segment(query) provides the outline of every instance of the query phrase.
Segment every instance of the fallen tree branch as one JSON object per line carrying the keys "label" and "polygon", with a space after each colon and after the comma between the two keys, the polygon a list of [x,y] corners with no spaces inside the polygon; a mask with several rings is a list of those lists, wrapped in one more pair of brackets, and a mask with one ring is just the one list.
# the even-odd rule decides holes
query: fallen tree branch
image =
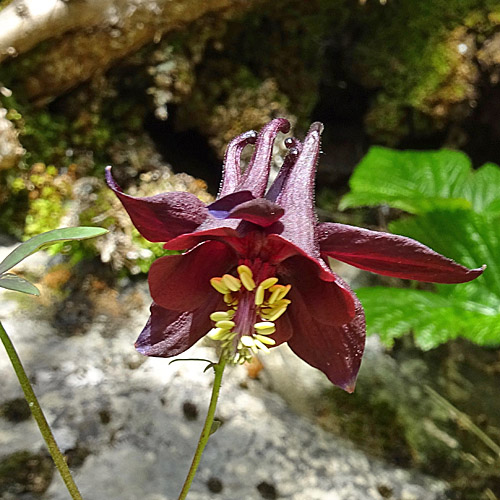
{"label": "fallen tree branch", "polygon": [[72,0],[68,1],[58,0],[14,0],[0,12],[0,62],[10,56],[16,56],[25,52],[47,39],[59,36],[70,30],[93,26],[98,23],[106,20],[114,3],[124,3],[111,0]]}
{"label": "fallen tree branch", "polygon": [[249,9],[253,0],[35,0],[15,0],[0,12],[0,61],[19,56],[46,40],[51,40],[31,74],[24,83],[27,96],[33,99],[50,99],[88,79],[98,72],[104,71],[116,61],[153,40],[159,40],[164,33],[187,24],[209,12],[230,9],[237,11]]}

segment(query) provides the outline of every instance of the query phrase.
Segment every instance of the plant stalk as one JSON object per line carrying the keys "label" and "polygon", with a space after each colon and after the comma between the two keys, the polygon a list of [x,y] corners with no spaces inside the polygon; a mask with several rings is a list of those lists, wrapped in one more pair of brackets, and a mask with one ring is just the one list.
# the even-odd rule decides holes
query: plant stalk
{"label": "plant stalk", "polygon": [[202,454],[211,434],[219,394],[220,390],[223,373],[226,364],[226,360],[222,354],[219,360],[218,364],[213,365],[215,375],[210,402],[206,418],[191,465],[182,489],[178,498],[178,500],[185,500],[194,478],[201,459]]}
{"label": "plant stalk", "polygon": [[82,500],[81,495],[73,479],[65,459],[56,442],[54,436],[42,410],[26,373],[19,357],[8,335],[0,321],[0,336],[15,372],[17,376],[32,414],[46,443],[53,460],[73,500]]}

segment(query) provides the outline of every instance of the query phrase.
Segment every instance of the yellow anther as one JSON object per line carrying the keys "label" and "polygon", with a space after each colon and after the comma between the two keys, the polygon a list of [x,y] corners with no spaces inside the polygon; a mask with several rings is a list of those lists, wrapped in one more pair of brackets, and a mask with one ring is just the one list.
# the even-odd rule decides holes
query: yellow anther
{"label": "yellow anther", "polygon": [[264,298],[265,290],[261,283],[257,288],[255,295],[255,303],[258,307],[259,306],[264,302]]}
{"label": "yellow anther", "polygon": [[238,291],[241,287],[241,281],[233,276],[228,274],[225,274],[222,278],[222,282],[230,291],[234,291],[234,292]]}
{"label": "yellow anther", "polygon": [[269,345],[275,345],[276,343],[276,341],[272,338],[259,334],[254,334],[254,339],[258,340],[263,343]]}
{"label": "yellow anther", "polygon": [[255,347],[256,347],[266,353],[268,353],[270,352],[268,347],[258,339],[256,338],[254,338]]}
{"label": "yellow anther", "polygon": [[269,335],[273,334],[276,330],[276,329],[274,326],[267,329],[264,329],[258,330],[258,333],[262,335]]}
{"label": "yellow anther", "polygon": [[248,348],[252,348],[255,344],[254,343],[254,339],[251,337],[247,335],[245,335],[240,338],[241,345]]}
{"label": "yellow anther", "polygon": [[283,285],[273,285],[270,289],[271,295],[268,300],[269,304],[273,304],[277,301],[279,296],[282,292],[282,289],[286,288]]}
{"label": "yellow anther", "polygon": [[232,330],[230,329],[234,328],[235,324],[233,321],[227,320],[220,320],[222,321],[217,321],[215,325],[217,329],[218,328],[222,328],[228,330]]}
{"label": "yellow anther", "polygon": [[222,340],[222,336],[223,338],[228,332],[227,330],[219,328],[212,328],[208,333],[207,335],[213,340]]}
{"label": "yellow anther", "polygon": [[222,294],[226,294],[230,291],[228,287],[222,282],[222,278],[216,277],[210,279],[210,282],[213,287],[217,291]]}
{"label": "yellow anther", "polygon": [[278,282],[278,278],[274,277],[271,277],[261,282],[259,286],[261,286],[265,289],[267,289],[274,285]]}
{"label": "yellow anther", "polygon": [[242,275],[245,274],[250,276],[250,278],[253,278],[253,273],[251,269],[247,266],[245,265],[241,265],[237,267],[238,274],[240,275],[240,279]]}
{"label": "yellow anther", "polygon": [[263,321],[265,322],[258,322],[254,324],[254,328],[257,330],[267,329],[275,326],[273,322],[267,321]]}
{"label": "yellow anther", "polygon": [[268,319],[270,321],[274,321],[276,320],[286,311],[287,307],[288,306],[284,306],[280,308],[279,308],[271,313],[267,315],[266,314],[266,319]]}
{"label": "yellow anther", "polygon": [[253,291],[255,289],[256,285],[253,279],[249,274],[243,273],[241,274],[240,275],[241,281],[246,289],[249,291]]}
{"label": "yellow anther", "polygon": [[225,294],[223,300],[224,298],[224,302],[229,305],[233,304],[234,299],[233,298],[232,294],[229,292]]}
{"label": "yellow anther", "polygon": [[292,302],[288,299],[282,299],[278,300],[273,304],[271,306],[272,309],[280,308],[284,306],[287,306]]}
{"label": "yellow anther", "polygon": [[227,320],[231,320],[234,315],[234,311],[215,311],[217,312],[213,312],[210,316],[210,319],[215,322],[220,321]]}
{"label": "yellow anther", "polygon": [[284,298],[290,290],[291,289],[291,285],[289,284],[287,285],[281,289],[277,299],[278,301]]}

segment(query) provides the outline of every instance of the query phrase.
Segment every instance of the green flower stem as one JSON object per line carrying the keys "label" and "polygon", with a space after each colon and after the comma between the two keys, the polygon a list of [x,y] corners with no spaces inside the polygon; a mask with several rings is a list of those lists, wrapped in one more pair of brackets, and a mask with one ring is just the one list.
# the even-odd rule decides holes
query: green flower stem
{"label": "green flower stem", "polygon": [[46,443],[53,460],[73,500],[82,500],[81,495],[72,477],[67,464],[56,442],[52,432],[42,410],[19,357],[8,335],[0,321],[0,336],[22,388],[27,402],[34,418]]}
{"label": "green flower stem", "polygon": [[178,500],[185,500],[190,488],[200,462],[203,451],[212,433],[212,429],[216,407],[220,390],[223,373],[226,364],[226,360],[222,354],[217,365],[213,365],[215,375],[210,402],[206,418],[190,468]]}

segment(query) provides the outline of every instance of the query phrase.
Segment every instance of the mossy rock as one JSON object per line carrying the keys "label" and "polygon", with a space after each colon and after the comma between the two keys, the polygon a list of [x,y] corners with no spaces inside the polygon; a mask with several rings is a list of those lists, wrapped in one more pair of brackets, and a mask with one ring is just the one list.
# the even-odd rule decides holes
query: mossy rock
{"label": "mossy rock", "polygon": [[428,353],[414,349],[406,339],[391,358],[379,350],[367,351],[355,392],[351,395],[338,391],[331,391],[328,396],[329,402],[319,412],[319,418],[323,425],[337,433],[345,435],[371,454],[405,467],[414,467],[448,481],[461,499],[472,500],[493,498],[488,491],[498,492],[498,468],[500,464],[500,410],[498,400],[493,395],[497,390],[500,374],[492,369],[499,352],[485,350],[465,342],[454,342]]}
{"label": "mossy rock", "polygon": [[367,116],[368,131],[374,138],[387,144],[395,144],[409,133],[424,135],[441,128],[453,120],[460,120],[470,114],[474,102],[478,97],[478,86],[480,82],[480,72],[476,59],[477,50],[498,28],[499,3],[494,0],[424,0],[418,1],[405,0],[381,5],[377,2],[369,2],[359,10],[359,37],[352,49],[352,74],[367,87],[379,90]]}

